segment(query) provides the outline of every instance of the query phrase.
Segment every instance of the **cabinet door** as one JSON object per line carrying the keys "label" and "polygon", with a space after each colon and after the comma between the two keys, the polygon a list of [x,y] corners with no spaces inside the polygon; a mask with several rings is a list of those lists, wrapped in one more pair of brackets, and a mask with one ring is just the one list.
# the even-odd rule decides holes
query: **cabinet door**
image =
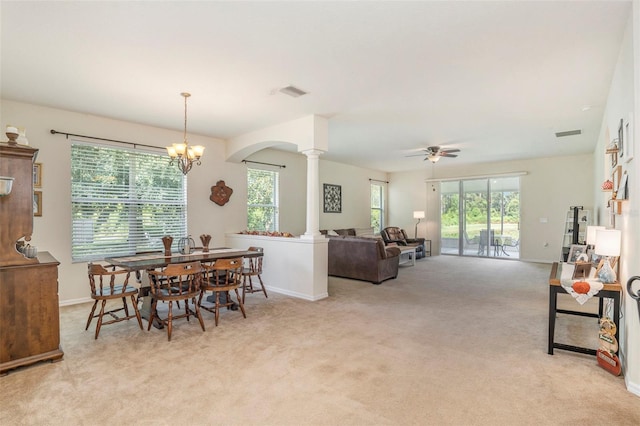
{"label": "cabinet door", "polygon": [[47,359],[61,358],[63,354],[60,348],[57,267],[57,263],[51,264],[41,264],[24,267],[10,267],[0,268],[0,327],[2,331],[0,345],[0,361],[3,370]]}

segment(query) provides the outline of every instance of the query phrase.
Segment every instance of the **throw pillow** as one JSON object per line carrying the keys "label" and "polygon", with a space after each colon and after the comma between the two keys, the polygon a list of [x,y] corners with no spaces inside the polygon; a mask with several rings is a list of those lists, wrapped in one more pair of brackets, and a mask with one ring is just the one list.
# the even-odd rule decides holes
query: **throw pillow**
{"label": "throw pillow", "polygon": [[327,230],[327,235],[332,236],[338,236],[339,234],[333,230],[329,230],[328,232]]}

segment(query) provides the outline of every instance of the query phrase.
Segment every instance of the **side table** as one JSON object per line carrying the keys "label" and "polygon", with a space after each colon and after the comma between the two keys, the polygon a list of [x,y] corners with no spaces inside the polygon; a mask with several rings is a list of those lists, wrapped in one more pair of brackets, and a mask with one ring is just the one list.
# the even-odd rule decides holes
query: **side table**
{"label": "side table", "polygon": [[554,341],[556,313],[565,314],[596,318],[601,318],[603,314],[603,298],[609,298],[614,300],[614,318],[612,318],[616,326],[616,332],[615,336],[619,341],[619,333],[620,297],[622,289],[620,283],[605,284],[603,289],[593,296],[599,298],[599,311],[597,314],[563,309],[557,309],[557,297],[559,293],[568,294],[561,284],[559,266],[557,262],[553,262],[549,280],[549,320],[548,343],[548,354],[553,355],[553,349],[559,349],[591,355],[596,355],[596,349],[587,348],[560,343]]}
{"label": "side table", "polygon": [[431,241],[430,239],[426,239],[425,241],[424,250],[424,254],[425,258],[427,256],[431,257],[432,253],[431,252]]}
{"label": "side table", "polygon": [[403,265],[408,264],[411,266],[415,266],[416,256],[416,247],[414,246],[396,246],[401,250],[400,257],[402,259],[402,256],[408,256],[407,260],[400,260],[400,265]]}

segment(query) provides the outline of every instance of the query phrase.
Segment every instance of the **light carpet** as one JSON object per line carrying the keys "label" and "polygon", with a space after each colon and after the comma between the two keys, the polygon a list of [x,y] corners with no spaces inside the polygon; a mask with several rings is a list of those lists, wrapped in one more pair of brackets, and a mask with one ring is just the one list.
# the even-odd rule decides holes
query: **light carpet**
{"label": "light carpet", "polygon": [[[84,328],[91,304],[61,307],[61,341],[65,354],[62,362],[36,364],[0,377],[0,425],[104,425],[108,424],[279,425],[581,425],[585,424],[640,425],[640,398],[626,391],[623,377],[614,377],[597,365],[595,357],[557,350],[553,356],[547,355],[549,265],[490,259],[438,256],[419,260],[415,266],[400,267],[399,278],[378,285],[345,279],[329,278],[329,298],[312,303],[270,292],[267,300],[260,294],[247,295],[247,319],[234,311],[222,311],[219,327],[214,327],[213,314],[203,311],[207,332],[202,332],[197,321],[180,320],[175,324],[171,343],[163,330],[140,331],[135,320],[102,327],[98,341],[93,339],[95,322],[87,332]],[[558,315],[556,339],[564,343],[597,346],[598,325],[596,319]],[[572,308],[578,304],[565,294],[561,303]],[[596,309],[596,303],[587,302],[585,309]]]}

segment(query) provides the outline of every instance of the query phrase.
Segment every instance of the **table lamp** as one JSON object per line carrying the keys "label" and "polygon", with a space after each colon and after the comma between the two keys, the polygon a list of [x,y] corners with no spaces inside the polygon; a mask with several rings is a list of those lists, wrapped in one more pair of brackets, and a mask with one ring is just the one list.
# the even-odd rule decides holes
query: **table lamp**
{"label": "table lamp", "polygon": [[596,239],[596,231],[599,230],[603,230],[607,229],[603,226],[587,226],[587,230],[586,243],[588,247],[589,248],[593,249],[595,247]]}
{"label": "table lamp", "polygon": [[422,218],[425,218],[425,212],[423,211],[414,211],[413,214],[413,218],[418,220],[415,226],[414,238],[417,238],[417,228]]}
{"label": "table lamp", "polygon": [[595,248],[594,250],[595,254],[604,256],[603,264],[598,273],[598,278],[604,283],[614,283],[616,280],[616,274],[611,263],[613,259],[614,264],[615,264],[620,253],[621,239],[621,231],[613,229],[596,230]]}

